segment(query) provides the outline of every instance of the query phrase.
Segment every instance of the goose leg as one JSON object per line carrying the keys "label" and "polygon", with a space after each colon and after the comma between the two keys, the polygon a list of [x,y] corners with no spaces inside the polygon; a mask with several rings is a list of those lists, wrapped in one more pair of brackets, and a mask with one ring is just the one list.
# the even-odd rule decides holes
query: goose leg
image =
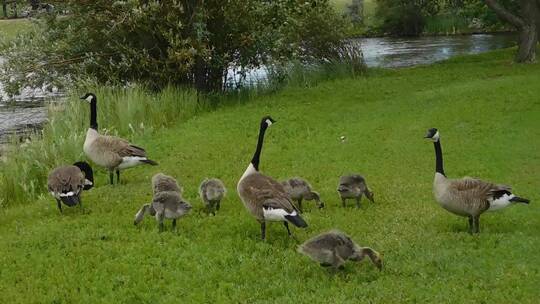
{"label": "goose leg", "polygon": [[473,217],[471,216],[468,217],[469,229],[469,233],[472,234],[473,232]]}
{"label": "goose leg", "polygon": [[177,229],[177,219],[173,219],[172,225],[172,229],[176,231]]}
{"label": "goose leg", "polygon": [[302,199],[301,197],[298,201],[298,208],[301,214],[302,212],[303,214],[302,203]]}
{"label": "goose leg", "polygon": [[285,227],[287,230],[289,236],[293,235],[292,234],[289,228],[288,222],[286,221],[283,222],[283,223]]}
{"label": "goose leg", "polygon": [[356,207],[359,208],[361,207],[360,200],[361,202],[361,196],[357,196],[359,197],[356,197]]}
{"label": "goose leg", "polygon": [[216,211],[219,211],[220,209],[220,201],[217,201],[216,206]]}
{"label": "goose leg", "polygon": [[342,205],[345,209],[346,205],[346,199],[344,198],[342,198]]}
{"label": "goose leg", "polygon": [[267,222],[263,221],[259,224],[261,224],[261,237],[263,241],[266,239],[266,223]]}
{"label": "goose leg", "polygon": [[113,185],[114,177],[114,175],[113,170],[110,170],[109,172],[110,184]]}
{"label": "goose leg", "polygon": [[117,184],[121,183],[120,182],[120,170],[118,169],[116,169],[117,180]]}
{"label": "goose leg", "polygon": [[57,201],[57,206],[61,214],[63,212],[62,209],[61,205],[61,201],[59,199],[55,200]]}
{"label": "goose leg", "polygon": [[162,213],[156,213],[156,219],[158,222],[158,228],[159,232],[163,232],[164,230],[164,222],[163,224],[164,218],[164,214]]}
{"label": "goose leg", "polygon": [[479,223],[479,218],[480,216],[478,215],[474,217],[473,216],[474,229],[473,233],[478,233],[480,232]]}

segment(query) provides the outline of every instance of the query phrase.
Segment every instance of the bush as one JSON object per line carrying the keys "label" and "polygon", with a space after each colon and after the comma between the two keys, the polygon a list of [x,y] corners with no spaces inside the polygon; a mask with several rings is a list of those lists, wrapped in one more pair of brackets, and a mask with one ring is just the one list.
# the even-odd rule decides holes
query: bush
{"label": "bush", "polygon": [[330,7],[328,0],[290,1],[230,0],[144,1],[70,0],[58,2],[56,12],[67,11],[67,15],[45,14],[41,22],[42,33],[15,43],[2,55],[8,59],[0,75],[0,81],[10,83],[10,92],[17,91],[30,76],[32,84],[57,82],[64,83],[68,79],[90,76],[102,83],[116,83],[139,82],[155,89],[160,89],[170,84],[194,86],[201,91],[221,91],[223,87],[223,76],[231,64],[245,68],[252,68],[267,64],[292,60],[317,61],[329,50],[336,48],[343,40],[347,22]]}

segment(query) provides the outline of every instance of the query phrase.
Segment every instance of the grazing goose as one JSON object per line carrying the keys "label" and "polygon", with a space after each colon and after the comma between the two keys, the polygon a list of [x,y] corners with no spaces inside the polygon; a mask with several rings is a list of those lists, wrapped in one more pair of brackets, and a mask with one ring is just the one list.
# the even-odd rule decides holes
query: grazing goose
{"label": "grazing goose", "polygon": [[126,169],[132,167],[143,164],[158,165],[155,161],[148,159],[144,149],[131,144],[126,140],[117,137],[101,135],[98,133],[97,116],[97,97],[92,93],[88,93],[80,98],[90,103],[90,126],[87,132],[83,148],[85,153],[94,163],[109,170],[110,184],[113,185],[113,176],[115,170],[117,177],[117,184],[120,180],[120,170]]}
{"label": "grazing goose", "polygon": [[315,261],[324,267],[342,268],[344,263],[348,260],[356,261],[359,262],[367,255],[376,267],[380,270],[382,269],[382,259],[379,253],[368,247],[360,247],[351,240],[349,236],[338,230],[333,230],[314,237],[308,240],[303,244],[298,247],[298,252],[308,256]]}
{"label": "grazing goose", "polygon": [[226,189],[222,181],[213,177],[212,179],[205,179],[201,184],[199,188],[199,194],[207,210],[207,213],[211,213],[215,216],[215,211],[219,211],[220,207],[220,203],[226,193]]}
{"label": "grazing goose", "polygon": [[343,207],[347,206],[346,205],[346,199],[350,199],[354,198],[356,200],[356,204],[357,208],[360,208],[360,204],[361,198],[363,194],[372,202],[374,203],[374,196],[373,192],[369,189],[363,176],[356,174],[351,175],[341,176],[340,178],[339,185],[337,190],[342,200]]}
{"label": "grazing goose", "polygon": [[[150,214],[151,216],[155,216],[160,232],[164,231],[164,219],[173,219],[172,225],[173,229],[176,229],[176,223],[179,218],[189,213],[192,207],[189,203],[182,198],[180,191],[177,191],[169,189],[161,190],[159,186],[167,185],[171,186],[171,177],[158,173],[152,179],[152,184],[154,192],[152,203],[146,204],[142,206],[135,216],[134,224],[136,225],[141,222],[146,214]],[[175,180],[173,188],[180,189]]]}
{"label": "grazing goose", "polygon": [[307,223],[300,216],[282,185],[277,181],[259,172],[259,162],[266,130],[271,125],[275,122],[269,115],[261,119],[257,147],[255,152],[251,161],[238,183],[237,188],[238,193],[246,208],[256,220],[260,223],[261,229],[261,236],[264,241],[266,237],[266,221],[279,221],[283,222],[290,237],[291,233],[287,222],[290,222],[296,226],[304,228],[307,227]]}
{"label": "grazing goose", "polygon": [[74,206],[78,204],[82,207],[81,194],[82,190],[90,190],[93,186],[93,171],[89,164],[85,162],[76,162],[75,164],[68,166],[58,167],[51,172],[48,177],[48,190],[56,199],[59,211],[62,212],[61,202],[70,207]]}
{"label": "grazing goose", "polygon": [[302,200],[314,200],[317,202],[319,209],[324,208],[324,203],[320,200],[320,196],[318,192],[312,191],[311,185],[305,180],[299,177],[295,177],[282,182],[282,184],[286,192],[290,195],[291,199],[296,201],[298,204],[298,208],[300,212],[303,212],[302,205]]}
{"label": "grazing goose", "polygon": [[428,130],[425,138],[432,140],[434,144],[436,160],[436,166],[433,189],[435,198],[440,205],[445,209],[450,212],[460,216],[468,217],[469,221],[469,233],[479,233],[479,218],[482,213],[486,211],[493,211],[502,209],[513,203],[524,203],[528,204],[529,200],[516,196],[511,193],[511,187],[506,185],[492,183],[468,177],[460,179],[448,179],[444,173],[442,152],[439,132],[435,127]]}

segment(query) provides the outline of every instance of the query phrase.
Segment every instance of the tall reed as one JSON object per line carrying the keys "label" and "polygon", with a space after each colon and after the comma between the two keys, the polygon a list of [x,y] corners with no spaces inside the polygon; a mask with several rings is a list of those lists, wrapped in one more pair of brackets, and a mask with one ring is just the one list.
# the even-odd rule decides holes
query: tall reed
{"label": "tall reed", "polygon": [[[82,147],[86,130],[89,123],[89,115],[88,104],[80,101],[78,94],[73,93],[63,102],[52,103],[48,107],[48,113],[49,121],[42,131],[32,134],[28,143],[19,144],[14,140],[8,151],[4,161],[0,161],[0,207],[28,203],[33,201],[46,191],[46,181],[49,170],[61,164],[70,164],[84,158]],[[103,133],[118,135],[131,140],[146,133],[187,120],[208,107],[204,100],[198,100],[196,91],[188,89],[168,88],[158,93],[151,93],[141,87],[137,86],[126,88],[96,86],[89,89],[80,89],[79,93],[84,94],[83,90],[93,91],[98,97],[98,123]]]}

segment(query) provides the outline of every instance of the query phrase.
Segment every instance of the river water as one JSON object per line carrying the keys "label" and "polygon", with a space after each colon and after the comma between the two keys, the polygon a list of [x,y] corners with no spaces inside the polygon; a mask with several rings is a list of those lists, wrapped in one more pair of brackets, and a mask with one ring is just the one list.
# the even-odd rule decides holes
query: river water
{"label": "river water", "polygon": [[[515,45],[515,35],[509,34],[480,34],[476,35],[422,37],[408,38],[393,38],[389,37],[373,38],[360,38],[352,41],[360,43],[366,63],[369,67],[399,68],[432,63],[459,55],[474,54],[502,48],[506,48]],[[28,128],[42,125],[47,120],[44,102],[47,98],[54,98],[58,94],[45,92],[41,90],[25,90],[22,95],[17,97],[11,106],[6,106],[1,103],[6,97],[2,90],[2,85],[0,82],[0,144],[6,141],[10,134],[19,133]],[[247,72],[247,82],[260,82],[266,78],[265,68]]]}

